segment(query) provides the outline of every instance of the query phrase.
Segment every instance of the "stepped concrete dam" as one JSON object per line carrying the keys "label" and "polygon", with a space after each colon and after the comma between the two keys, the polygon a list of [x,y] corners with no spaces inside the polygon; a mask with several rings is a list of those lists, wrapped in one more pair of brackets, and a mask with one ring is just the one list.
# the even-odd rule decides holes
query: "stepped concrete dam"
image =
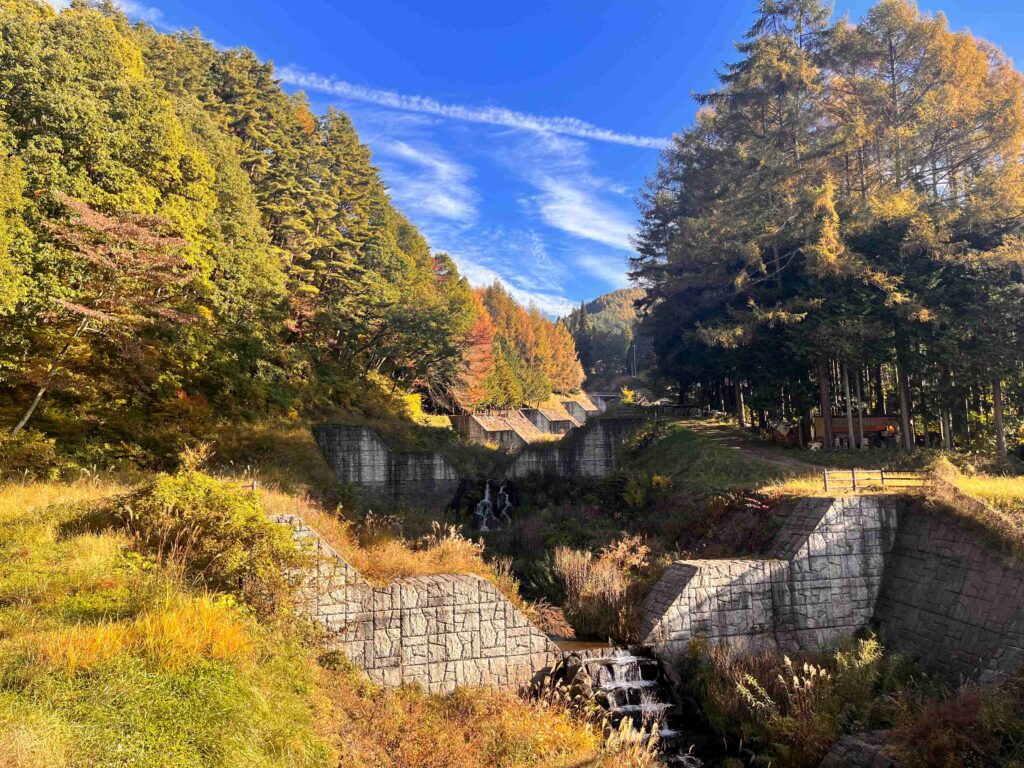
{"label": "stepped concrete dam", "polygon": [[[917,659],[930,673],[954,686],[965,681],[996,685],[1024,669],[1024,565],[999,554],[976,527],[948,510],[926,506],[920,498],[881,493],[786,499],[773,513],[781,524],[767,548],[757,557],[675,560],[643,599],[640,644],[625,651],[607,646],[581,652],[544,633],[485,578],[453,574],[399,579],[387,585],[370,584],[296,515],[276,518],[316,552],[315,565],[305,576],[303,611],[326,629],[330,643],[383,685],[418,684],[430,692],[448,692],[463,684],[518,689],[555,674],[579,679],[611,721],[657,718],[663,750],[693,742],[671,682],[693,641],[723,646],[734,652],[821,650],[866,628],[876,631],[886,649]],[[480,442],[503,447],[507,460],[498,480],[488,480],[483,504],[493,511],[492,493],[507,502],[503,482],[533,477],[605,478],[619,467],[622,445],[650,420],[681,415],[674,409],[618,407],[579,420],[565,418],[570,409],[466,419],[462,429]],[[316,440],[339,481],[354,486],[366,504],[410,505],[442,512],[467,481],[440,451],[397,451],[370,427],[326,423],[314,429]],[[894,765],[883,754],[884,739],[860,733],[837,742],[822,765]],[[532,439],[543,428],[558,439]]]}
{"label": "stepped concrete dam", "polygon": [[[512,480],[535,476],[603,478],[615,471],[623,443],[648,421],[676,417],[690,413],[692,409],[674,406],[622,406],[602,411],[596,407],[585,412],[580,405],[580,419],[559,421],[549,408],[547,418],[537,409],[522,409],[533,412],[536,423],[546,425],[544,433],[522,412],[452,417],[453,424],[472,441],[500,448],[507,456],[506,467],[497,477]],[[386,506],[401,503],[420,508],[444,510],[455,496],[463,480],[478,481],[482,478],[463,478],[441,451],[410,451],[392,447],[380,434],[367,425],[323,424],[312,428],[316,441],[339,483],[355,487],[364,503]],[[546,433],[550,439],[535,439]]]}
{"label": "stepped concrete dam", "polygon": [[[682,560],[672,563],[641,606],[645,646],[661,661],[672,667],[694,640],[726,645],[735,651],[817,649],[863,628],[875,627],[887,647],[917,658],[932,672],[951,681],[998,682],[1024,668],[1024,567],[995,555],[965,524],[946,514],[923,510],[912,500],[891,496],[798,499],[779,512],[785,519],[765,558]],[[381,684],[419,683],[437,693],[463,684],[519,687],[550,670],[564,654],[489,582],[477,576],[446,575],[400,579],[382,587],[371,585],[298,516],[279,516],[277,522],[287,525],[317,555],[315,567],[305,575],[304,611],[328,630],[332,643]]]}

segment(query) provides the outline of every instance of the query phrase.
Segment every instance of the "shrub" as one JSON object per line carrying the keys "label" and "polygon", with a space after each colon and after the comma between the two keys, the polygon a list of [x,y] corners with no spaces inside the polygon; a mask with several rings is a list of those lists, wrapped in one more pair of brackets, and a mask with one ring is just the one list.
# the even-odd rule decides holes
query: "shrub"
{"label": "shrub", "polygon": [[56,479],[65,465],[57,455],[55,440],[33,430],[25,430],[14,436],[5,431],[0,432],[0,480],[18,480]]}
{"label": "shrub", "polygon": [[984,688],[971,684],[962,687],[952,695],[944,698],[906,695],[902,697],[902,710],[893,741],[901,764],[911,768],[950,768],[967,765],[1005,766],[1010,768],[1024,764],[1024,678],[1017,676],[999,687]]}
{"label": "shrub", "polygon": [[554,551],[554,567],[564,585],[566,617],[580,636],[631,642],[638,639],[639,625],[639,608],[643,596],[660,571],[652,567],[649,548],[640,536],[628,536],[602,548],[596,557],[592,553],[561,546]]}
{"label": "shrub", "polygon": [[879,686],[885,664],[881,646],[872,636],[827,655],[794,659],[769,652],[745,656],[734,656],[725,648],[692,643],[684,676],[713,728],[720,733],[761,751],[764,757],[780,766],[817,766],[831,745],[842,733],[861,729],[865,723],[878,724],[876,710],[889,704]]}
{"label": "shrub", "polygon": [[115,512],[118,519],[145,548],[154,552],[161,561],[176,563],[210,589],[237,594],[260,613],[272,612],[290,597],[296,585],[296,572],[310,562],[310,557],[295,544],[288,529],[269,520],[260,506],[256,493],[245,490],[237,483],[216,479],[193,470],[187,470],[175,475],[161,475],[121,500]]}

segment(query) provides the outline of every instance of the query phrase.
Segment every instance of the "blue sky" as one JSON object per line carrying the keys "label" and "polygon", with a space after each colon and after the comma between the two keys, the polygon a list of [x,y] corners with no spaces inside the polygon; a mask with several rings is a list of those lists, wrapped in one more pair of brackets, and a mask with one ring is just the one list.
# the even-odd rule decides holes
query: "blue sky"
{"label": "blue sky", "polygon": [[[732,46],[749,25],[757,0],[557,0],[481,1],[311,0],[189,3],[182,0],[121,0],[124,10],[165,30],[197,27],[220,46],[246,46],[275,63],[287,89],[306,91],[318,111],[332,104],[348,112],[373,153],[395,200],[438,250],[450,252],[473,283],[482,285],[500,277],[520,299],[557,315],[580,301],[625,285],[626,260],[636,219],[635,195],[657,162],[659,144],[692,121],[696,109],[690,94],[713,86],[715,69],[734,57]],[[1014,0],[921,0],[921,9],[946,12],[954,29],[967,28],[1001,46],[1013,59],[1024,59],[1024,4]],[[837,2],[837,11],[855,18],[870,5],[868,1]]]}

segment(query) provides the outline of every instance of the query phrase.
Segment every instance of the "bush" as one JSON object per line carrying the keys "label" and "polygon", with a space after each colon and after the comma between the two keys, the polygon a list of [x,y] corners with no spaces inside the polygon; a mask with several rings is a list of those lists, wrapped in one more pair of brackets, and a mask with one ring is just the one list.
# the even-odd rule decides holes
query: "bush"
{"label": "bush", "polygon": [[260,613],[271,613],[290,597],[296,585],[296,572],[311,562],[310,557],[296,545],[288,528],[271,522],[260,506],[256,493],[245,490],[237,483],[219,480],[193,470],[187,470],[175,475],[160,475],[120,501],[115,511],[116,517],[145,548],[155,553],[160,561],[176,563],[208,588],[238,595]]}
{"label": "bush", "polygon": [[817,766],[831,745],[841,734],[883,724],[893,703],[879,684],[890,677],[885,674],[886,660],[878,640],[868,637],[828,655],[795,659],[768,652],[742,657],[733,656],[724,648],[692,643],[684,676],[714,730],[761,752],[764,759],[795,768]]}
{"label": "bush", "polygon": [[985,689],[973,684],[966,685],[947,698],[908,696],[902,698],[902,714],[893,739],[901,764],[911,768],[950,768],[967,765],[1004,766],[1011,768],[1024,764],[1024,679],[1018,676],[999,687]]}
{"label": "bush", "polygon": [[566,617],[579,636],[630,642],[638,641],[639,625],[639,608],[643,597],[662,569],[653,568],[650,558],[650,549],[640,536],[628,536],[603,548],[596,557],[592,553],[561,546],[554,551],[555,570],[564,584]]}
{"label": "bush", "polygon": [[14,437],[5,431],[0,433],[0,480],[23,480],[56,479],[65,465],[57,455],[55,440],[33,430],[24,430]]}

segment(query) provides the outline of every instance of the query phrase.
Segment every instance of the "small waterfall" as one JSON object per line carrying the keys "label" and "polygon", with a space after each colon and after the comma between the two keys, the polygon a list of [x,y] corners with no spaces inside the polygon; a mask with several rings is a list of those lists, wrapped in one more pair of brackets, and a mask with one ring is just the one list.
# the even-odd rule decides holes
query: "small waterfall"
{"label": "small waterfall", "polygon": [[507,527],[511,525],[511,513],[513,509],[507,483],[503,482],[497,491],[496,502],[492,502],[492,494],[491,485],[497,481],[487,480],[484,484],[484,495],[477,504],[472,515],[472,522],[474,530],[485,532]]}
{"label": "small waterfall", "polygon": [[705,737],[701,732],[686,727],[691,718],[680,706],[672,695],[672,687],[659,662],[647,648],[607,648],[570,652],[565,656],[561,676],[580,695],[589,696],[606,711],[609,725],[614,728],[628,718],[637,730],[658,732],[658,744],[667,765],[676,768],[697,768],[705,764],[691,752],[703,744]]}

